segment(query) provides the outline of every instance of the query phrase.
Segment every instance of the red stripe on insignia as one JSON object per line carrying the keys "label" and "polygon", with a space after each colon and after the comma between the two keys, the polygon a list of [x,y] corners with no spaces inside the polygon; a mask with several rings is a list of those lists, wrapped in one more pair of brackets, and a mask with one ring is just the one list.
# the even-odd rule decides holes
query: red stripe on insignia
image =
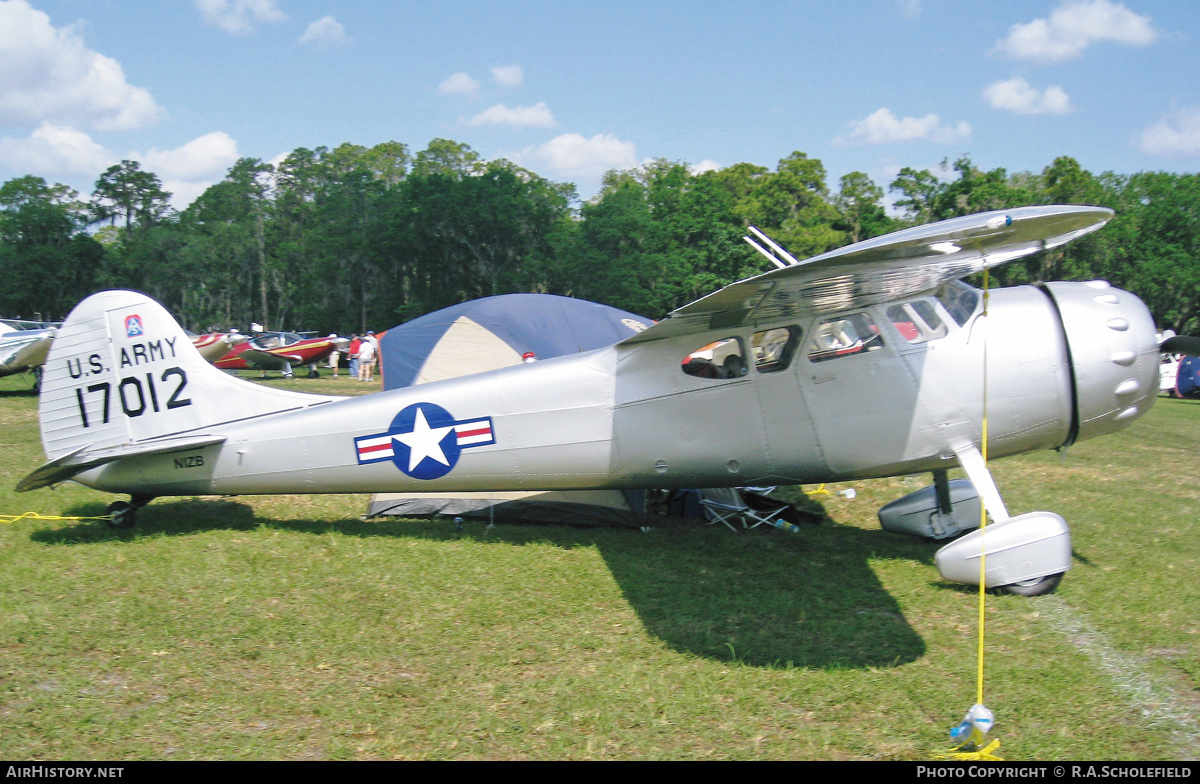
{"label": "red stripe on insignia", "polygon": [[479,429],[467,431],[459,431],[458,434],[460,438],[465,437],[469,437],[481,435],[487,435],[491,433],[491,428],[486,426]]}
{"label": "red stripe on insignia", "polygon": [[372,446],[360,446],[358,450],[359,454],[363,454],[385,450],[392,450],[392,445],[390,441],[383,444]]}

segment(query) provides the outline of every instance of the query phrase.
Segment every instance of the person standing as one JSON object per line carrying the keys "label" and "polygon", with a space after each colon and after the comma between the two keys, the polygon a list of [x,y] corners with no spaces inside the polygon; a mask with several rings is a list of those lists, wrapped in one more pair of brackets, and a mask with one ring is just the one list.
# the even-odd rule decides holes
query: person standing
{"label": "person standing", "polygon": [[348,347],[349,365],[349,374],[352,379],[358,379],[359,364],[358,353],[362,342],[358,334],[354,333],[352,337],[351,341]]}
{"label": "person standing", "polygon": [[358,377],[360,381],[366,382],[370,382],[372,378],[372,374],[377,356],[377,345],[375,341],[373,332],[368,332],[368,334],[360,343],[358,354],[359,363],[358,370]]}
{"label": "person standing", "polygon": [[[338,373],[340,361],[340,354],[339,347],[335,344],[334,348],[331,352],[328,359],[328,366],[332,372],[331,375],[334,379],[338,377]],[[331,333],[328,337],[328,339],[333,340],[337,338],[336,333]]]}

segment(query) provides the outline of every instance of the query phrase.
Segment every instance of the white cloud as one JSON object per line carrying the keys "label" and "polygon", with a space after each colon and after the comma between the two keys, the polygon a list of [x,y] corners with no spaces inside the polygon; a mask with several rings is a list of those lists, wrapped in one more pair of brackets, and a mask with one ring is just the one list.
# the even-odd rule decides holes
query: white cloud
{"label": "white cloud", "polygon": [[523,70],[521,66],[516,64],[508,66],[500,66],[492,67],[491,71],[493,78],[500,86],[508,88],[514,88],[520,86],[523,81]]}
{"label": "white cloud", "polygon": [[922,118],[907,117],[898,118],[885,106],[865,118],[851,123],[849,133],[833,139],[835,144],[859,145],[877,145],[917,141],[928,141],[946,144],[958,143],[970,137],[971,129],[968,123],[961,121],[955,125],[943,125],[936,114],[930,114]]}
{"label": "white cloud", "polygon": [[258,23],[274,23],[286,20],[287,16],[278,7],[276,0],[195,0],[194,6],[200,12],[206,23],[232,35],[247,35],[256,32]]}
{"label": "white cloud", "polygon": [[504,104],[496,104],[470,119],[467,123],[472,126],[495,125],[506,125],[514,128],[531,127],[540,127],[545,128],[554,127],[556,123],[550,111],[544,102],[540,102],[533,107],[508,107]]}
{"label": "white cloud", "polygon": [[468,97],[474,97],[478,92],[480,86],[478,82],[465,73],[460,72],[451,75],[441,82],[438,86],[437,90],[439,94],[448,95],[462,95]]}
{"label": "white cloud", "polygon": [[559,136],[542,145],[526,148],[514,162],[532,169],[547,168],[557,176],[598,178],[611,169],[624,169],[636,167],[641,163],[637,158],[635,145],[631,142],[624,142],[609,134],[597,134],[589,139],[577,133],[567,133]]}
{"label": "white cloud", "polygon": [[343,25],[338,22],[333,16],[325,16],[309,25],[304,34],[298,39],[299,43],[319,51],[323,51],[337,47],[347,46],[351,43],[351,39],[347,34]]}
{"label": "white cloud", "polygon": [[1152,27],[1149,17],[1139,16],[1120,3],[1115,3],[1110,0],[1075,0],[1061,5],[1047,18],[1039,18],[1027,23],[1012,25],[1008,37],[996,43],[994,50],[1011,57],[1046,64],[1078,58],[1090,44],[1109,41],[1131,46],[1146,46],[1158,39],[1159,33]]}
{"label": "white cloud", "polygon": [[54,29],[47,14],[32,8],[25,0],[12,0],[0,4],[0,74],[0,116],[6,124],[30,127],[44,121],[76,126],[82,125],[103,130],[117,130],[140,127],[160,119],[165,113],[146,90],[128,84],[121,66],[116,60],[99,54],[86,46],[76,26]]}
{"label": "white cloud", "polygon": [[163,151],[152,149],[139,157],[143,164],[143,168],[156,174],[163,180],[194,181],[224,174],[238,159],[237,142],[224,132],[213,132],[197,138],[175,149]]}
{"label": "white cloud", "polygon": [[162,188],[171,195],[168,202],[175,210],[183,211],[210,187],[215,184],[216,180],[191,181],[171,180],[162,180]]}
{"label": "white cloud", "polygon": [[[46,178],[72,178],[94,180],[108,168],[118,162],[118,156],[93,140],[86,132],[45,122],[28,137],[22,139],[0,138],[0,166]],[[171,205],[182,210],[209,186],[221,179],[238,158],[237,142],[224,132],[213,132],[197,138],[177,148],[169,150],[152,149],[145,153],[130,151],[119,158],[139,161],[143,170],[153,173],[162,181],[164,189],[171,193]]]}
{"label": "white cloud", "polygon": [[198,137],[177,148],[166,150],[152,149],[145,153],[130,152],[126,157],[137,160],[141,163],[142,169],[158,176],[165,190],[171,194],[170,205],[178,210],[183,210],[209,187],[222,178],[239,157],[236,141],[226,133],[217,131]]}
{"label": "white cloud", "polygon": [[1200,155],[1200,107],[1188,107],[1180,110],[1144,130],[1139,136],[1138,145],[1145,154],[1176,158],[1192,157]]}
{"label": "white cloud", "polygon": [[692,175],[698,175],[708,171],[717,171],[722,168],[719,163],[710,159],[706,159],[697,164],[689,168]]}
{"label": "white cloud", "polygon": [[996,82],[983,90],[983,96],[989,105],[994,108],[1007,110],[1022,114],[1066,114],[1074,109],[1070,102],[1070,98],[1060,86],[1052,85],[1042,90],[1033,87],[1023,78],[1017,77],[1009,80]]}
{"label": "white cloud", "polygon": [[50,178],[68,176],[95,176],[116,162],[115,156],[101,145],[93,141],[88,134],[74,129],[44,122],[26,139],[0,138],[0,163],[11,169]]}

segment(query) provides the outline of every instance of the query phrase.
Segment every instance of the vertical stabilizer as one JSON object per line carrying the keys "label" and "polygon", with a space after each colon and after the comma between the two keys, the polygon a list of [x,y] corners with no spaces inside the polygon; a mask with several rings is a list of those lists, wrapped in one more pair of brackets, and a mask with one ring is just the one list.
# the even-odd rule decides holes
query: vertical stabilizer
{"label": "vertical stabilizer", "polygon": [[62,326],[45,363],[39,405],[41,433],[46,455],[52,459],[81,448],[93,449],[125,445],[159,437],[211,430],[228,421],[311,406],[339,398],[277,390],[237,379],[205,362],[179,325],[160,304],[145,295],[128,291],[109,291],[92,295],[76,306]]}

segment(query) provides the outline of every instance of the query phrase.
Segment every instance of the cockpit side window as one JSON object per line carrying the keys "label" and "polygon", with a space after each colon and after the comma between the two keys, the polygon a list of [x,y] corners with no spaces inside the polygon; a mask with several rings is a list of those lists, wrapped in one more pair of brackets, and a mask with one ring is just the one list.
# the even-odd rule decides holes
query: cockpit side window
{"label": "cockpit side window", "polygon": [[911,344],[918,344],[943,337],[948,333],[948,329],[939,316],[931,302],[927,300],[915,300],[910,302],[894,305],[888,308],[887,317],[904,338]]}
{"label": "cockpit side window", "polygon": [[821,321],[814,330],[808,348],[809,361],[816,362],[875,351],[883,347],[884,343],[880,330],[866,313],[855,313]]}
{"label": "cockpit side window", "polygon": [[763,373],[783,371],[790,365],[801,336],[800,327],[788,326],[756,332],[752,338],[752,347],[756,370]]}
{"label": "cockpit side window", "polygon": [[980,291],[960,281],[952,281],[944,286],[935,294],[938,300],[959,326],[965,326],[966,322],[973,316],[980,302]]}
{"label": "cockpit side window", "polygon": [[681,362],[683,372],[699,378],[712,379],[730,379],[741,378],[747,374],[748,368],[741,340],[736,337],[728,337],[710,343],[688,354]]}

